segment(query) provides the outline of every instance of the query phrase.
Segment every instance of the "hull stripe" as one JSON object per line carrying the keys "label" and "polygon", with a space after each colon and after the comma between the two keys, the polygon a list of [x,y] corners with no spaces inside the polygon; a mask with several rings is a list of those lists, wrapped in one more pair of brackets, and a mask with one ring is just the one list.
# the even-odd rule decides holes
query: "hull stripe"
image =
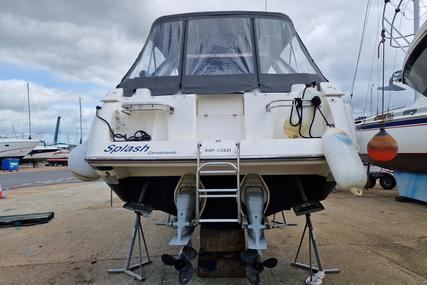
{"label": "hull stripe", "polygon": [[[427,117],[422,118],[412,119],[407,120],[395,121],[384,122],[385,127],[392,128],[413,127],[419,126],[423,126],[427,125]],[[357,130],[378,129],[381,127],[381,123],[376,122],[374,123],[370,123],[361,125],[357,125],[356,128]]]}

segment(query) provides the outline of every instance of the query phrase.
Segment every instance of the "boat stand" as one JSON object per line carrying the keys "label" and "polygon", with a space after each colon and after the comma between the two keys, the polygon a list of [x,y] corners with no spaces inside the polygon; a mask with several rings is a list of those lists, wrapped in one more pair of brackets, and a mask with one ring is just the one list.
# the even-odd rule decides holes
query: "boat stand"
{"label": "boat stand", "polygon": [[284,211],[281,211],[281,213],[282,221],[276,220],[276,213],[274,214],[271,222],[271,228],[280,228],[288,226],[297,226],[297,224],[295,223],[287,223],[286,217],[285,216]]}
{"label": "boat stand", "polygon": [[[336,268],[327,269],[323,268],[320,257],[314,232],[313,225],[311,221],[311,213],[305,214],[306,219],[306,223],[300,241],[296,256],[294,260],[291,264],[292,266],[306,270],[310,271],[310,277],[306,280],[306,284],[321,284],[321,280],[324,276],[324,274],[330,274],[339,273],[340,269]],[[309,264],[304,264],[297,261],[298,259],[307,229],[308,229],[309,253]],[[314,267],[312,263],[312,252],[314,249],[314,252],[318,267]]]}
{"label": "boat stand", "polygon": [[[124,268],[110,269],[106,272],[115,274],[119,273],[123,273],[140,281],[142,281],[146,278],[142,275],[142,268],[146,265],[152,263],[148,251],[144,234],[141,222],[141,218],[142,212],[135,211],[136,216],[135,221],[132,232],[131,241],[130,239],[128,254],[126,259]],[[130,265],[135,245],[136,238],[138,239],[139,261],[136,265]],[[143,244],[147,259],[143,262],[143,257],[141,243],[141,238]],[[132,272],[135,268],[139,268],[139,273]]]}

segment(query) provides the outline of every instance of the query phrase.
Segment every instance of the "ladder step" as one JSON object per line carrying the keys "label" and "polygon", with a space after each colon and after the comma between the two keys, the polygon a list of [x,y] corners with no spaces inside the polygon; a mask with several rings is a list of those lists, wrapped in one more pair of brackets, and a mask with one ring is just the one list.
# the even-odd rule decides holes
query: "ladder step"
{"label": "ladder step", "polygon": [[198,198],[237,198],[237,196],[236,194],[232,195],[234,194],[229,195],[231,194],[226,195],[228,194],[217,194],[219,195],[211,194],[203,194],[198,196],[200,197]]}
{"label": "ladder step", "polygon": [[199,193],[200,193],[204,192],[202,193],[217,192],[229,192],[234,193],[238,192],[238,189],[199,189]]}
{"label": "ladder step", "polygon": [[221,175],[225,174],[228,175],[233,174],[237,174],[237,171],[233,170],[202,170],[198,172],[200,173],[198,174],[203,175]]}
{"label": "ladder step", "polygon": [[236,223],[240,221],[237,219],[199,219],[199,223]]}
{"label": "ladder step", "polygon": [[232,168],[236,169],[237,167],[234,163],[228,162],[213,161],[209,162],[201,163],[200,167],[213,166],[223,166]]}

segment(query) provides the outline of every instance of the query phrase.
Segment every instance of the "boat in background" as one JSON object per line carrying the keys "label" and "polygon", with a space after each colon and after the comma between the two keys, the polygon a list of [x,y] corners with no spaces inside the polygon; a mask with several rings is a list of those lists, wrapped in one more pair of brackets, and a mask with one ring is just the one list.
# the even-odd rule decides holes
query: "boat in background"
{"label": "boat in background", "polygon": [[70,146],[67,144],[63,144],[59,143],[61,144],[56,144],[55,146],[57,149],[46,161],[49,166],[54,166],[58,165],[62,166],[66,166],[68,165],[68,161],[70,154]]}
{"label": "boat in background", "polygon": [[46,145],[43,143],[38,145],[33,149],[33,150],[24,157],[22,161],[24,162],[37,163],[45,161],[50,158],[51,158],[54,153],[58,151],[58,147],[54,145]]}
{"label": "boat in background", "polygon": [[375,161],[368,156],[367,145],[370,140],[379,130],[382,124],[382,115],[378,115],[356,121],[356,131],[360,148],[360,153],[363,160],[387,169],[402,171],[427,173],[427,98],[423,97],[419,97],[412,105],[390,111],[385,114],[384,123],[388,133],[398,142],[399,151],[396,157],[389,161]]}
{"label": "boat in background", "polygon": [[[38,163],[43,162],[47,162],[48,165],[67,165],[70,151],[76,145],[71,145],[63,143],[58,143],[59,132],[60,126],[61,116],[58,116],[57,118],[53,141],[53,145],[48,145],[44,142],[35,147],[30,153],[23,158],[23,162]],[[80,133],[82,133],[81,123],[80,121]]]}
{"label": "boat in background", "polygon": [[415,90],[424,96],[423,98],[427,98],[427,50],[426,52],[427,44],[427,20],[417,33],[408,50],[407,55],[405,59],[403,70],[403,75],[402,82]]}
{"label": "boat in background", "polygon": [[[357,136],[360,147],[360,152],[364,161],[389,169],[400,171],[410,172],[427,173],[427,84],[427,21],[421,28],[412,42],[409,48],[404,62],[402,76],[393,84],[398,85],[406,84],[419,93],[414,103],[405,107],[389,111],[381,116],[381,114],[362,119],[356,121]],[[384,125],[391,136],[393,136],[398,143],[399,150],[397,155],[392,161],[374,161],[368,156],[367,149],[368,142],[378,131],[382,123],[383,116],[384,118]]]}
{"label": "boat in background", "polygon": [[22,158],[32,151],[37,145],[40,141],[36,140],[26,139],[16,139],[0,138],[0,160],[7,158],[16,158],[20,159]]}
{"label": "boat in background", "polygon": [[67,144],[60,143],[51,145],[46,145],[43,143],[36,146],[30,153],[23,157],[22,162],[36,163],[45,162],[49,165],[67,165],[67,163],[71,147]]}

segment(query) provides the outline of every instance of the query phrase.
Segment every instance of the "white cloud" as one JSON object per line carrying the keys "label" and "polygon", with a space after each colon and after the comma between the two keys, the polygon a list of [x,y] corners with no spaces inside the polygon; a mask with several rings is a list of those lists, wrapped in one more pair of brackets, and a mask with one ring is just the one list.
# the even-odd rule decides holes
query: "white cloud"
{"label": "white cloud", "polygon": [[[30,98],[32,129],[33,138],[41,139],[52,143],[57,116],[61,116],[61,134],[60,139],[71,142],[77,142],[79,138],[79,110],[78,99],[81,94],[77,94],[60,90],[47,88],[34,84],[30,84]],[[21,80],[0,80],[0,136],[7,136],[28,137],[28,116],[26,82]],[[84,137],[87,137],[87,133],[94,114],[94,107],[96,103],[90,96],[86,96],[83,100],[83,107]]]}
{"label": "white cloud", "polygon": [[[75,130],[78,117],[77,96],[82,96],[87,108],[85,110],[86,132],[89,127],[93,110],[105,89],[115,86],[129,68],[142,47],[152,22],[158,17],[169,14],[199,11],[220,10],[264,10],[264,0],[152,0],[148,1],[132,0],[123,1],[109,0],[87,1],[45,0],[33,1],[29,0],[13,1],[1,0],[0,17],[0,64],[5,63],[48,71],[60,80],[96,84],[102,88],[88,91],[83,94],[48,88],[31,83],[33,112],[34,130],[48,136],[53,132],[56,116],[63,115],[63,134],[69,129],[69,138]],[[349,93],[357,55],[366,1],[354,0],[330,0],[324,1],[302,0],[268,0],[268,11],[288,13],[312,56],[328,79]],[[10,134],[12,122],[15,128],[21,132],[26,128],[26,99],[25,81],[3,80],[0,84],[0,135]],[[363,110],[373,52],[378,41],[377,22],[384,0],[372,0],[373,6],[370,16],[364,48],[360,65],[354,101],[356,111]],[[388,50],[386,78],[393,72],[394,51]],[[395,96],[392,100],[395,105],[405,104],[412,99],[406,96]],[[411,22],[403,18],[403,29],[408,32],[411,28]],[[378,77],[378,62],[375,57],[374,70],[372,80]],[[394,70],[401,64],[403,55],[399,55]]]}

